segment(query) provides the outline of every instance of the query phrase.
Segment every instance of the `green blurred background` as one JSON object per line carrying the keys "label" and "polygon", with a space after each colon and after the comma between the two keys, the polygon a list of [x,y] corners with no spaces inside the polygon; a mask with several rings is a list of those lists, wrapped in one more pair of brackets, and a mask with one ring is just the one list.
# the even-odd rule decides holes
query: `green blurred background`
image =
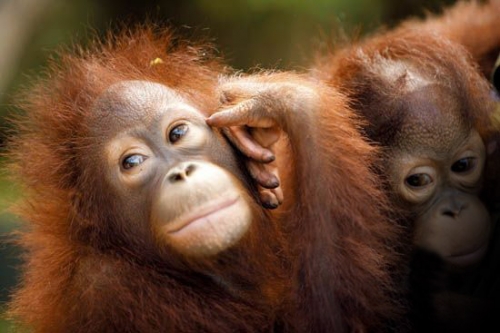
{"label": "green blurred background", "polygon": [[[408,16],[421,15],[427,11],[436,11],[443,6],[455,2],[451,0],[234,0],[159,0],[155,1],[139,0],[0,0],[0,150],[3,146],[9,129],[5,119],[14,112],[18,112],[13,105],[15,94],[34,76],[41,71],[54,50],[73,43],[84,43],[95,34],[102,34],[109,28],[124,21],[130,24],[148,19],[176,26],[181,35],[210,37],[229,64],[236,68],[244,70],[254,67],[295,69],[307,66],[314,48],[333,35],[363,35],[383,25],[390,27]],[[20,223],[5,210],[18,196],[14,185],[8,182],[4,175],[0,175],[0,316],[9,293],[16,282],[19,250],[7,242],[10,233],[20,227]],[[9,323],[0,318],[0,333],[9,331]]]}

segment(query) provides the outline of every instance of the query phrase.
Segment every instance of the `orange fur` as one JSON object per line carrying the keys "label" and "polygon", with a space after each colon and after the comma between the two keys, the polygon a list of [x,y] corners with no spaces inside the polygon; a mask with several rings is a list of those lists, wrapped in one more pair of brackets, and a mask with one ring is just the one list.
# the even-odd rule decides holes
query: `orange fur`
{"label": "orange fur", "polygon": [[[243,282],[250,279],[248,288],[256,292],[246,297],[227,291],[215,281],[180,264],[175,272],[176,261],[166,262],[136,235],[132,235],[125,225],[116,225],[120,216],[110,216],[114,202],[98,174],[89,174],[87,164],[100,157],[81,155],[89,140],[83,120],[90,115],[92,102],[108,87],[118,81],[139,79],[162,83],[175,89],[195,106],[207,112],[217,106],[214,89],[219,75],[224,74],[224,68],[209,52],[209,48],[181,42],[175,47],[171,31],[156,33],[152,27],[110,38],[104,43],[97,42],[90,50],[63,54],[54,61],[46,78],[38,81],[21,100],[27,115],[15,120],[20,132],[11,141],[12,171],[26,190],[26,199],[17,209],[21,217],[30,223],[19,242],[27,252],[21,288],[14,294],[11,309],[12,317],[38,332],[98,332],[207,331],[218,332],[267,330],[272,328],[276,312],[275,306],[285,287],[281,257],[276,251],[286,252],[272,223],[263,223],[258,233],[252,231],[245,243],[256,252],[251,258],[242,253],[221,260],[220,267],[211,267],[214,274],[223,267],[225,275]],[[231,269],[231,260],[247,262],[249,266],[237,264],[237,270]],[[163,64],[149,65],[154,58],[163,58]],[[260,293],[259,289],[275,291],[278,295]],[[127,236],[135,242],[127,243]]]}
{"label": "orange fur", "polygon": [[[350,98],[350,105],[358,114],[367,120],[361,131],[371,140],[382,147],[381,154],[376,166],[381,175],[381,182],[388,190],[388,194],[392,196],[394,211],[402,213],[401,223],[409,225],[409,236],[400,240],[400,246],[414,249],[411,232],[411,227],[413,220],[412,210],[404,210],[409,204],[402,201],[389,185],[384,183],[394,160],[394,155],[401,150],[401,145],[406,144],[403,149],[409,149],[411,142],[405,126],[412,122],[406,120],[410,117],[418,117],[419,108],[409,106],[406,93],[409,85],[416,84],[438,86],[441,90],[440,98],[459,101],[460,109],[442,109],[438,112],[451,112],[458,113],[459,124],[466,129],[477,129],[486,145],[496,140],[499,131],[494,128],[491,118],[494,107],[490,84],[481,73],[475,58],[470,54],[466,48],[455,40],[447,38],[453,32],[455,37],[467,34],[469,21],[461,19],[467,15],[462,10],[466,8],[483,11],[483,7],[476,4],[460,4],[456,9],[452,9],[441,18],[436,18],[422,23],[408,22],[391,31],[375,34],[364,40],[333,53],[318,57],[318,62],[312,71],[314,76],[336,88]],[[487,167],[483,174],[486,180],[481,197],[491,207],[498,199],[490,188],[498,188],[498,170],[492,162],[494,157],[488,155]],[[419,309],[421,317],[413,322],[416,326],[429,324],[434,329],[439,321],[433,322],[437,313],[436,308],[431,308],[430,304],[423,309]],[[466,315],[459,318],[447,318],[446,326],[453,327],[463,325],[467,331],[480,325],[474,320],[467,322]],[[478,36],[478,42],[483,48],[477,48],[478,56],[493,40],[493,29],[487,37]],[[422,281],[417,281],[416,297],[433,297],[426,294],[428,286]],[[441,133],[437,132],[434,137],[438,148]],[[473,39],[470,34],[466,39],[471,43],[465,47],[472,47]],[[461,130],[452,128],[442,128],[443,132]],[[461,304],[453,304],[456,308],[460,308]],[[436,111],[430,107],[429,114]],[[422,272],[428,274],[432,277],[432,272]],[[426,127],[421,131],[430,131]],[[417,295],[424,289],[423,295]],[[449,19],[456,20],[448,23]]]}
{"label": "orange fur", "polygon": [[[89,163],[98,160],[99,156],[83,156],[82,151],[91,141],[84,120],[90,115],[92,102],[111,84],[124,80],[147,80],[161,83],[173,88],[200,110],[209,114],[219,107],[215,92],[218,77],[228,71],[205,48],[182,42],[174,46],[171,32],[156,34],[151,27],[132,33],[125,33],[94,44],[89,50],[64,53],[54,61],[45,78],[38,81],[25,95],[21,103],[27,114],[15,121],[20,131],[10,144],[11,169],[26,190],[26,198],[17,210],[30,225],[18,241],[27,252],[21,287],[15,292],[10,308],[11,317],[38,332],[264,332],[268,331],[305,332],[341,331],[364,332],[382,331],[401,314],[394,296],[392,269],[398,265],[401,258],[391,245],[397,244],[400,230],[385,214],[385,199],[370,168],[377,153],[359,134],[360,121],[350,111],[346,98],[333,90],[305,77],[287,73],[280,74],[291,82],[314,86],[323,98],[315,113],[304,113],[302,117],[314,117],[306,128],[300,119],[292,119],[287,128],[287,140],[282,141],[292,167],[283,182],[289,200],[279,212],[273,213],[254,207],[256,221],[242,243],[212,261],[200,263],[184,262],[166,254],[154,252],[150,244],[121,223],[124,219],[101,175],[89,172]],[[257,75],[258,79],[267,80],[265,75]]]}
{"label": "orange fur", "polygon": [[500,29],[499,25],[500,9],[500,1],[496,0],[481,1],[477,0],[461,0],[451,7],[445,9],[443,14],[437,15],[429,14],[424,20],[410,20],[404,23],[403,27],[426,31],[436,33],[462,45],[470,52],[479,65],[484,75],[489,78],[495,62],[500,52]]}

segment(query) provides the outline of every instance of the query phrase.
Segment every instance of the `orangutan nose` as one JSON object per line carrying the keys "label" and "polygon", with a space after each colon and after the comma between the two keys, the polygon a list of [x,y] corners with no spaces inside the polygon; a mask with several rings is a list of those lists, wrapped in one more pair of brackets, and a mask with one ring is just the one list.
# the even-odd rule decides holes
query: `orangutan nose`
{"label": "orangutan nose", "polygon": [[167,178],[170,183],[175,183],[187,180],[190,176],[196,170],[196,166],[194,164],[188,163],[182,163],[172,168],[167,174]]}

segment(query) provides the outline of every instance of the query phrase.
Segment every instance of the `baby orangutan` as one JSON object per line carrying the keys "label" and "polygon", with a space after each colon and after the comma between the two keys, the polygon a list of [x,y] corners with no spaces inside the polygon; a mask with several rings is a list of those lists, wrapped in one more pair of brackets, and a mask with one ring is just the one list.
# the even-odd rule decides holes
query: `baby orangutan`
{"label": "baby orangutan", "polygon": [[[399,259],[387,244],[396,243],[399,228],[383,215],[385,200],[369,167],[376,152],[357,131],[358,124],[343,96],[327,86],[291,72],[235,77],[209,52],[210,47],[176,40],[170,31],[157,33],[149,26],[130,33],[117,34],[85,51],[62,54],[45,79],[41,79],[24,95],[22,106],[26,114],[15,121],[20,133],[10,141],[11,170],[27,192],[17,211],[29,224],[18,240],[26,252],[22,280],[9,306],[13,319],[37,333],[88,332],[312,332],[379,331],[399,317],[389,267]],[[272,161],[279,151],[286,151],[280,163],[287,163],[287,172],[280,175],[285,197],[280,193],[278,179],[263,165]],[[234,125],[253,127],[243,141],[230,143],[219,128]],[[240,139],[237,128],[223,130]],[[266,210],[260,203],[274,207],[282,200],[281,208]]]}

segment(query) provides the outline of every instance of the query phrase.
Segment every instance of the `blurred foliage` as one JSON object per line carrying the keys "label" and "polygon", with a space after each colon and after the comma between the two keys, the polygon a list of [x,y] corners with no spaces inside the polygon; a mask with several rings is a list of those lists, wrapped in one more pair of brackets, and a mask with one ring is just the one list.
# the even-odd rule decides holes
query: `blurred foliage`
{"label": "blurred foliage", "polygon": [[6,320],[4,320],[0,319],[0,333],[5,333],[14,332],[13,329],[12,325]]}
{"label": "blurred foliage", "polygon": [[0,93],[0,116],[6,115],[12,108],[13,97],[18,89],[25,86],[31,76],[37,75],[55,49],[76,43],[83,44],[95,34],[99,35],[121,22],[127,22],[131,25],[138,22],[143,22],[146,18],[178,27],[179,33],[190,37],[200,35],[211,37],[231,66],[243,69],[259,66],[267,68],[288,68],[307,65],[309,58],[313,55],[311,49],[323,39],[330,35],[363,33],[374,29],[382,23],[391,25],[408,15],[422,12],[424,8],[435,9],[441,4],[452,1],[420,0],[317,0],[313,1],[299,0],[189,0],[160,0],[156,1],[110,0],[106,1],[92,0],[51,0],[23,52],[18,59],[18,70],[8,90]]}
{"label": "blurred foliage", "polygon": [[[156,1],[110,0],[46,0],[43,15],[37,19],[22,53],[16,56],[15,72],[6,91],[0,91],[0,145],[5,139],[8,127],[4,120],[12,112],[18,112],[13,105],[17,91],[28,85],[32,77],[39,75],[54,50],[77,43],[85,45],[87,41],[95,35],[101,35],[121,22],[131,25],[142,22],[146,19],[176,27],[178,33],[189,38],[201,36],[210,38],[230,65],[245,70],[253,67],[276,68],[298,68],[307,66],[314,49],[320,44],[334,37],[361,35],[373,30],[382,24],[391,26],[410,15],[420,15],[427,9],[433,11],[454,0],[232,0],[160,0]],[[17,249],[5,241],[9,232],[18,226],[14,217],[4,212],[9,203],[17,197],[14,187],[0,176],[0,306],[7,298],[7,293],[16,281]],[[7,1],[18,1],[22,5],[22,0],[0,0],[0,13]],[[0,321],[0,332],[6,332],[8,323]]]}

